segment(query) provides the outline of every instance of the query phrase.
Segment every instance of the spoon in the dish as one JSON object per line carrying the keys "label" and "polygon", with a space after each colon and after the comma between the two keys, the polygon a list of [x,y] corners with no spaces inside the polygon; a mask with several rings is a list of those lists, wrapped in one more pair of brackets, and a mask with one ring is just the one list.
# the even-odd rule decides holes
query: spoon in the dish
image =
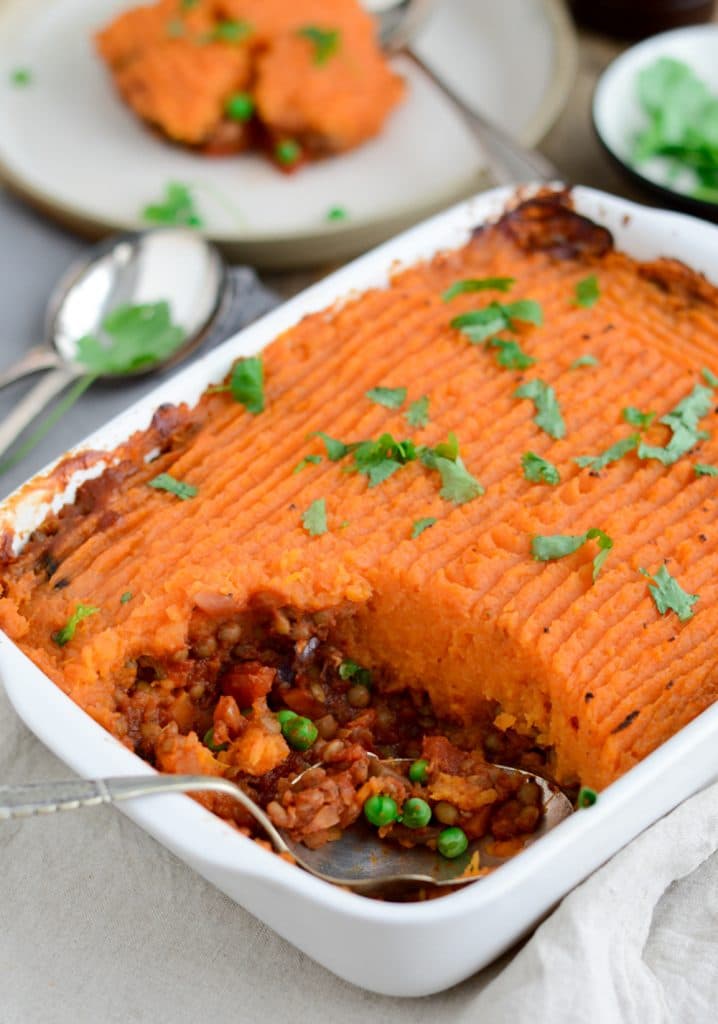
{"label": "spoon in the dish", "polygon": [[221,256],[214,246],[195,232],[173,228],[160,228],[111,238],[95,247],[84,260],[71,266],[56,287],[48,305],[44,344],[31,349],[20,361],[0,374],[0,388],[40,370],[50,371],[15,407],[0,426],[0,456],[50,401],[72,383],[88,377],[88,369],[78,359],[78,340],[88,335],[102,338],[102,324],[108,314],[119,307],[167,302],[174,322],[181,330],[183,338],[166,358],[143,365],[127,373],[107,375],[104,379],[115,381],[159,370],[184,359],[202,342],[225,306],[228,276]]}
{"label": "spoon in the dish", "polygon": [[[497,866],[511,858],[497,852],[486,838],[473,842],[462,856],[449,860],[426,847],[404,848],[379,838],[375,831],[359,822],[344,830],[340,838],[313,851],[276,828],[267,815],[242,789],[227,779],[211,776],[169,775],[151,775],[86,781],[75,780],[0,786],[0,821],[123,801],[160,793],[214,792],[232,796],[250,813],[266,833],[277,852],[291,855],[298,865],[321,879],[365,894],[390,895],[413,887],[462,885],[477,879],[470,866],[478,861],[480,868]],[[538,829],[524,840],[526,846],[548,832],[573,811],[572,805],[560,791],[535,774],[503,767],[508,772],[537,783],[541,788],[544,812]],[[378,765],[386,764],[392,769],[412,762],[400,760],[382,762]]]}
{"label": "spoon in the dish", "polygon": [[409,45],[436,5],[435,0],[367,0],[367,7],[378,21],[380,46],[389,54],[400,53],[411,60],[449,99],[472,133],[476,135],[482,145],[490,171],[498,184],[510,184],[541,181],[545,182],[561,180],[562,176],[553,164],[537,151],[523,146],[502,128],[482,115],[459,96],[443,77],[436,74]]}

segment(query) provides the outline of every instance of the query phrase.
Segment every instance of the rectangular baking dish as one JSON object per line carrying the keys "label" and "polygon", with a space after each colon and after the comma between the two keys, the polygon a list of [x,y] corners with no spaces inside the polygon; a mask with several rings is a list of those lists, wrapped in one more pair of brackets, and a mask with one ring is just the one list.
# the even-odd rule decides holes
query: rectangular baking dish
{"label": "rectangular baking dish", "polygon": [[[129,817],[239,904],[338,976],[374,992],[399,996],[420,996],[446,989],[486,965],[532,929],[566,893],[647,826],[718,775],[718,706],[712,707],[600,795],[597,805],[576,814],[489,877],[441,899],[411,904],[388,904],[349,893],[313,878],[240,835],[187,796],[142,798],[123,807]],[[461,245],[474,227],[499,215],[512,193],[508,188],[488,191],[429,220],[347,266],[274,311],[162,385],[77,447],[111,449],[135,430],[147,427],[155,407],[164,402],[195,401],[206,386],[221,379],[238,356],[254,353],[303,316],[368,287],[382,285],[393,266],[432,256],[437,250]],[[27,726],[63,761],[82,777],[151,773],[153,769],[121,745],[66,696],[0,632],[0,674],[12,704]],[[718,283],[718,228],[686,216],[650,209],[587,188],[574,189],[575,208],[612,231],[617,247],[637,258],[677,257]],[[21,537],[43,518],[50,501],[57,506],[74,495],[73,484],[62,495],[51,493],[41,477],[0,505],[0,525],[12,525]],[[91,475],[86,471],[74,477],[74,485]]]}

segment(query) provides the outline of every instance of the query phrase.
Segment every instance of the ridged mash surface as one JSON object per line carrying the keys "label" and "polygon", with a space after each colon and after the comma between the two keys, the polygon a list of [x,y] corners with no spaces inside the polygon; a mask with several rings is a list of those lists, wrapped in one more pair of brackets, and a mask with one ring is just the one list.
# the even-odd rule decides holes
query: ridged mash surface
{"label": "ridged mash surface", "polygon": [[[714,701],[718,684],[714,635],[718,626],[716,479],[694,475],[693,462],[718,464],[714,410],[700,423],[712,436],[671,468],[629,454],[596,476],[572,462],[576,455],[597,454],[633,431],[620,416],[628,404],[663,415],[693,388],[704,365],[718,370],[718,307],[714,290],[676,264],[643,267],[621,254],[596,246],[521,248],[501,225],[478,234],[469,246],[398,274],[391,287],[353,298],[337,310],[310,316],[265,349],[266,411],[253,417],[224,395],[205,396],[168,452],[148,466],[142,456],[157,440],[155,432],[137,436],[122,453],[124,477],[97,508],[61,527],[51,549],[59,564],[50,580],[37,568],[34,546],[1,573],[0,623],[36,663],[103,724],[113,729],[115,688],[131,684],[127,661],[143,653],[168,659],[185,648],[187,625],[197,593],[225,593],[240,609],[253,594],[269,591],[302,610],[354,604],[356,608],[341,637],[355,660],[388,667],[396,683],[426,688],[440,711],[468,718],[489,697],[555,748],[558,777],[603,787]],[[292,469],[306,453],[323,453],[322,443],[307,436],[318,429],[345,441],[375,438],[386,430],[431,446],[455,431],[465,464],[487,489],[483,496],[460,507],[441,499],[437,474],[413,462],[377,488],[326,459],[295,474]],[[543,306],[544,327],[521,327],[521,344],[538,362],[522,374],[499,367],[493,352],[471,345],[447,324],[454,314],[489,302],[533,298]],[[615,542],[598,580],[592,584],[593,543],[554,563],[537,563],[529,554],[532,534],[582,533],[600,526]],[[520,382],[537,376],[554,386],[566,423],[566,437],[556,442],[535,425],[533,403],[513,397]],[[639,567],[655,572],[663,562],[685,590],[700,597],[689,622],[658,612]],[[403,415],[370,403],[364,393],[377,385],[408,387],[408,401],[429,395],[431,423],[423,430],[410,429]],[[490,291],[443,302],[440,293],[458,278],[510,275],[518,281],[507,297]],[[527,482],[521,471],[520,458],[529,449],[554,462],[562,474],[559,487]],[[102,609],[78,628],[76,639],[61,649],[50,640],[80,600]],[[198,497],[184,502],[146,485],[161,470],[198,487]],[[313,538],[301,526],[302,513],[317,498],[326,498],[329,533]],[[573,302],[575,283],[595,272],[602,296],[591,310]],[[436,516],[436,526],[411,540],[413,521]],[[669,432],[658,424],[646,434],[651,443],[665,444]],[[600,364],[571,370],[571,362],[587,352]]]}

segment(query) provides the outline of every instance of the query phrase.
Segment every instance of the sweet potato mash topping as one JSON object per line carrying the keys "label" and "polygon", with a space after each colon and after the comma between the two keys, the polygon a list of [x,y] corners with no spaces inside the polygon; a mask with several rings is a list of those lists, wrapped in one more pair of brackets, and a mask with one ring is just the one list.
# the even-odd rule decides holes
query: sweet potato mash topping
{"label": "sweet potato mash topping", "polygon": [[205,0],[159,0],[120,15],[96,37],[99,51],[109,68],[121,96],[139,117],[174,141],[213,153],[232,153],[255,147],[266,149],[280,166],[291,170],[303,160],[348,150],[377,134],[405,91],[401,79],[391,71],[378,48],[375,23],[356,0]]}
{"label": "sweet potato mash topping", "polygon": [[[79,489],[76,500],[44,522],[15,557],[8,533],[2,541],[0,624],[36,664],[112,734],[163,769],[220,773],[243,780],[285,826],[322,843],[361,813],[355,797],[362,786],[378,823],[410,796],[415,822],[426,813],[413,784],[439,821],[473,836],[487,829],[505,840],[536,823],[535,793],[509,792],[482,759],[537,769],[565,785],[606,786],[709,705],[718,691],[714,637],[718,624],[717,481],[693,465],[718,466],[714,371],[718,366],[718,293],[703,278],[670,259],[641,264],[614,249],[606,232],[572,212],[568,196],[551,194],[528,200],[459,248],[395,273],[391,283],[304,318],[262,353],[263,410],[252,412],[228,390],[209,389],[194,408],[166,406],[113,455],[111,468]],[[413,781],[377,781],[368,771],[366,752],[425,759]],[[502,326],[478,342],[450,322],[492,307]],[[535,362],[524,370],[500,365],[488,341],[494,337],[517,341]],[[295,790],[288,779],[317,764],[316,784]],[[155,485],[163,474],[193,491],[190,499]],[[541,396],[551,425],[559,407],[564,431],[550,430],[536,416]],[[593,276],[592,304],[576,303],[576,287]],[[587,349],[597,358],[577,371],[572,364]],[[469,279],[494,282],[483,288],[451,287]],[[403,841],[413,841],[411,828],[391,824]]]}

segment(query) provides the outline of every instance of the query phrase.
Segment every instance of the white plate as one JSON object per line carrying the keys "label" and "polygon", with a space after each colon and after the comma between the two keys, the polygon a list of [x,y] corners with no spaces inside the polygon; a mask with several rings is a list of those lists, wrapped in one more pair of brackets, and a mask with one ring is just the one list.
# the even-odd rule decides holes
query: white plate
{"label": "white plate", "polygon": [[[324,883],[279,859],[185,796],[149,797],[122,806],[127,815],[224,892],[323,965],[352,983],[388,995],[421,996],[452,986],[489,963],[530,930],[574,886],[652,822],[711,780],[718,770],[718,705],[710,708],[604,792],[594,807],[577,813],[490,876],[454,894],[422,904],[389,904],[361,897]],[[394,262],[410,263],[466,241],[473,227],[500,214],[510,192],[504,188],[485,193],[422,224],[329,277],[276,310],[171,379],[87,439],[81,447],[109,449],[148,424],[155,408],[162,402],[194,402],[206,385],[223,377],[234,359],[257,351],[309,312],[320,310],[351,291],[384,284]],[[124,747],[68,698],[0,632],[0,674],[12,703],[30,729],[59,757],[84,778],[152,772],[151,768]],[[652,210],[587,188],[575,189],[576,209],[612,230],[618,247],[642,261],[668,255],[681,259],[718,284],[718,228],[685,216]],[[38,482],[20,501],[11,497],[0,508],[0,527],[9,523],[26,533],[43,518],[47,493]]]}
{"label": "white plate", "polygon": [[[484,163],[479,148],[443,95],[407,62],[397,59],[397,67],[410,81],[409,97],[391,116],[382,135],[353,152],[305,168],[289,178],[258,155],[209,159],[170,145],[150,133],[119,100],[104,66],[94,52],[91,35],[122,9],[138,4],[135,0],[6,0],[0,8],[0,177],[46,211],[88,234],[142,226],[140,210],[160,197],[169,181],[193,185],[208,235],[227,246],[233,256],[259,266],[292,266],[347,258],[479,187]],[[528,143],[536,143],[558,114],[572,84],[576,42],[561,0],[447,0],[419,40],[418,50],[485,112]],[[10,85],[11,70],[19,67],[31,69],[33,83],[21,89]],[[346,222],[328,222],[327,211],[335,205],[348,210]]]}
{"label": "white plate", "polygon": [[678,195],[691,211],[718,218],[718,204],[695,199],[691,194],[695,186],[692,174],[687,172],[676,177],[669,162],[664,158],[656,157],[637,165],[631,160],[636,136],[647,126],[647,118],[640,105],[637,93],[637,79],[640,72],[662,57],[672,57],[685,63],[704,81],[714,94],[718,96],[718,25],[704,25],[675,30],[654,36],[628,49],[610,64],[599,80],[593,99],[593,119],[598,136],[611,155],[635,178],[656,190],[669,202]]}

